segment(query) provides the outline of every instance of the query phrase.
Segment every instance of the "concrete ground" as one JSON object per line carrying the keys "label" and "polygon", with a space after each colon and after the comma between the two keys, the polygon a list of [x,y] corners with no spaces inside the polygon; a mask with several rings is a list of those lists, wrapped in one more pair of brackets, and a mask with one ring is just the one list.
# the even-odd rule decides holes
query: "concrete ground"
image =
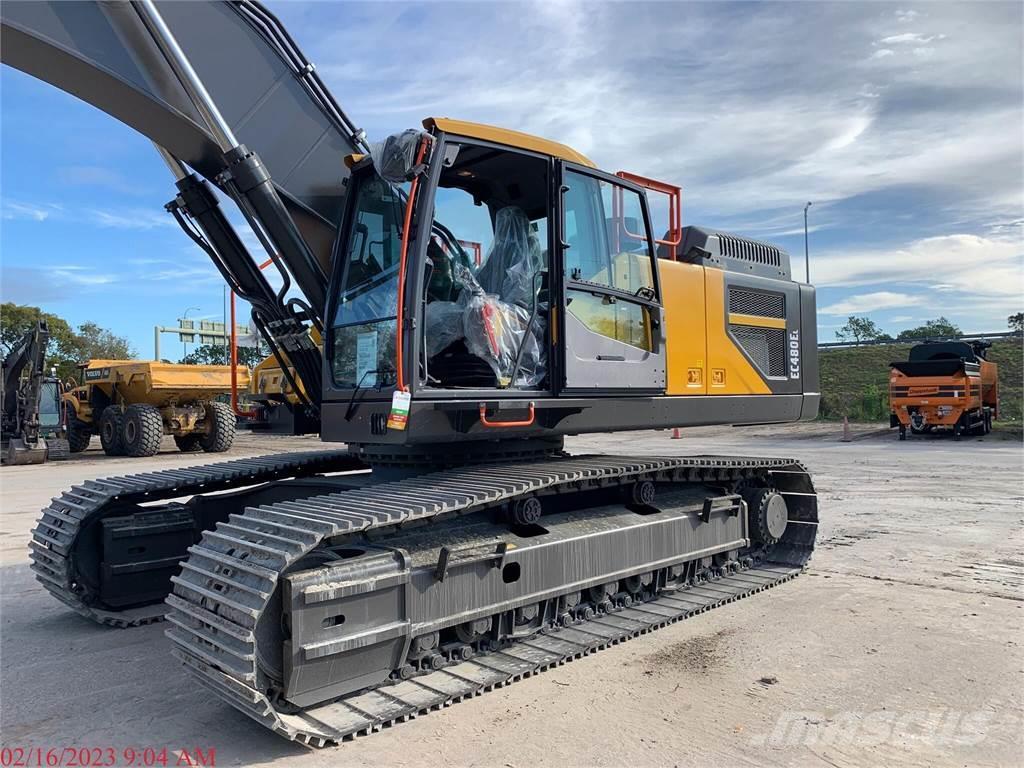
{"label": "concrete ground", "polygon": [[[215,750],[218,765],[273,763],[291,768],[324,765],[618,766],[623,765],[1017,765],[1024,754],[1024,530],[1021,439],[912,439],[900,444],[888,431],[858,429],[854,442],[841,443],[837,426],[813,424],[788,428],[688,429],[678,441],[661,432],[570,439],[573,452],[668,454],[722,453],[793,457],[806,463],[822,497],[818,549],[806,574],[790,583],[485,695],[333,749],[312,751],[281,740],[208,694],[192,688],[170,655],[160,625],[119,631],[92,625],[49,597],[30,575],[26,545],[38,510],[61,489],[88,478],[175,467],[204,460],[167,451],[151,459],[109,459],[95,449],[66,463],[0,469],[0,740],[5,748],[76,747],[115,748],[118,766],[127,764],[124,748],[168,747],[170,764],[182,764],[179,750]],[[224,459],[314,446],[314,439],[276,439],[245,435]]]}

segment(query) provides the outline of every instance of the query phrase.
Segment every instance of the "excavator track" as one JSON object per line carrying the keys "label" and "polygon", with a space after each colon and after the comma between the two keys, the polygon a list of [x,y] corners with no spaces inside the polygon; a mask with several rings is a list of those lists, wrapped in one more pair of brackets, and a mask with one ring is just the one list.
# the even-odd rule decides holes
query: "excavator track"
{"label": "excavator track", "polygon": [[[705,457],[676,458],[583,456],[528,463],[465,467],[345,492],[250,508],[209,532],[192,548],[167,600],[173,653],[201,685],[279,735],[314,746],[325,746],[366,734],[496,688],[784,582],[799,574],[812,554],[817,528],[817,500],[805,468],[789,459]],[[544,605],[557,607],[557,615],[543,612],[537,630],[431,654],[416,667],[404,664],[384,678],[337,696],[325,696],[323,686],[309,695],[287,698],[272,687],[267,672],[280,638],[265,627],[281,624],[282,602],[292,600],[292,636],[283,644],[295,665],[320,663],[344,665],[349,656],[361,675],[368,651],[411,629],[398,620],[352,635],[301,645],[300,611],[323,602],[342,600],[400,583],[401,577],[374,571],[366,581],[330,578],[330,568],[301,565],[330,544],[379,533],[384,544],[402,539],[394,532],[413,526],[412,536],[422,535],[422,525],[494,509],[524,498],[546,498],[594,492],[609,497],[645,483],[722,485],[735,487],[756,477],[767,478],[788,502],[789,523],[781,540],[717,567],[695,569],[711,560],[692,555],[666,567],[633,600],[626,596],[613,603],[605,596],[597,607],[565,612],[567,592]],[[722,525],[736,525],[734,508],[713,509],[717,501],[734,497],[712,499],[670,519],[697,529],[721,512]],[[626,508],[658,518],[650,497],[635,498]],[[443,554],[435,578],[444,581],[449,562]],[[406,638],[400,658],[418,641]],[[368,574],[376,560],[363,567]]]}
{"label": "excavator track", "polygon": [[[139,509],[137,505],[231,489],[285,478],[365,468],[362,463],[344,451],[314,451],[263,456],[219,463],[87,481],[64,492],[46,507],[33,530],[30,545],[31,567],[40,583],[56,598],[83,616],[106,626],[126,628],[162,621],[165,610],[161,595],[147,605],[130,606],[121,610],[100,605],[83,583],[76,562],[76,547],[82,534],[91,524]],[[146,514],[146,524],[155,537],[174,530],[198,540],[197,522],[185,505],[168,504],[165,511]],[[168,558],[167,566],[173,566],[174,558]],[[129,572],[133,565],[125,564]]]}

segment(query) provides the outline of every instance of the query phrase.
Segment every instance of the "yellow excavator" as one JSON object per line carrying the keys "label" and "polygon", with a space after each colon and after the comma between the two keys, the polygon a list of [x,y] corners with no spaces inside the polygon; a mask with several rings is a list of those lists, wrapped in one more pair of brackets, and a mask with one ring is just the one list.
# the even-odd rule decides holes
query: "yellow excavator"
{"label": "yellow excavator", "polygon": [[[3,6],[3,61],[75,94],[151,137],[176,179],[177,193],[166,208],[245,300],[299,406],[318,421],[322,437],[347,448],[263,457],[82,483],[46,507],[30,544],[35,575],[55,597],[94,621],[121,628],[166,619],[174,653],[198,685],[283,737],[321,746],[369,733],[785,582],[800,573],[813,551],[818,518],[816,493],[805,469],[792,459],[751,456],[569,455],[564,436],[707,424],[780,423],[815,417],[818,405],[814,288],[792,280],[788,254],[769,244],[681,223],[679,188],[629,173],[606,173],[568,146],[514,131],[439,117],[370,145],[346,116],[278,20],[258,3],[7,3]],[[238,206],[286,283],[274,291],[225,217],[213,188]],[[655,231],[647,196],[666,195],[670,224]],[[464,244],[481,244],[480,265]]]}

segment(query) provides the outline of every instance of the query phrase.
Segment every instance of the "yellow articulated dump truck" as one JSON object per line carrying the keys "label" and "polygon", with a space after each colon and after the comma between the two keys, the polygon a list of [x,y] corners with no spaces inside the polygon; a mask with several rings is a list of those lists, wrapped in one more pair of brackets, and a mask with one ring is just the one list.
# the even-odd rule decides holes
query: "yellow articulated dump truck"
{"label": "yellow articulated dump truck", "polygon": [[[94,434],[98,434],[107,455],[150,456],[157,453],[164,435],[170,434],[181,451],[225,452],[230,448],[235,436],[236,418],[230,404],[214,399],[231,392],[231,370],[229,366],[176,364],[151,361],[93,360],[81,366],[80,385],[71,388],[63,395],[68,414],[68,429],[70,449],[73,453],[85,450]],[[237,371],[239,386],[248,386],[249,375],[246,368],[240,366]]]}
{"label": "yellow articulated dump truck", "polygon": [[[319,434],[321,421],[315,411],[305,405],[304,401],[308,396],[302,382],[290,364],[285,370],[272,354],[259,363],[253,368],[248,387],[247,398],[252,406],[252,410],[240,413],[248,418],[244,425],[253,430],[269,434],[288,435]],[[319,332],[310,334],[317,345],[321,344]]]}

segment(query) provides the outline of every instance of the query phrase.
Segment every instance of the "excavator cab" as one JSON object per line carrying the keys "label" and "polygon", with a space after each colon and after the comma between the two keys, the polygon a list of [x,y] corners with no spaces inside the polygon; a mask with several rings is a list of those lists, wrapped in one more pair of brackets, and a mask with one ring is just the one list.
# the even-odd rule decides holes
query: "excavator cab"
{"label": "excavator cab", "polygon": [[[327,438],[356,442],[427,442],[445,439],[453,427],[470,439],[493,437],[495,429],[517,429],[525,435],[548,435],[568,412],[558,401],[584,395],[655,396],[665,392],[666,369],[658,270],[644,190],[629,181],[597,171],[586,158],[563,145],[471,123],[430,118],[427,133],[410,131],[391,137],[368,156],[350,158],[352,166],[347,208],[340,224],[329,298],[324,430]],[[418,413],[400,429],[388,428],[386,414],[395,392],[407,392]],[[406,321],[398,328],[399,302]],[[345,404],[342,412],[331,407],[331,401]]]}

